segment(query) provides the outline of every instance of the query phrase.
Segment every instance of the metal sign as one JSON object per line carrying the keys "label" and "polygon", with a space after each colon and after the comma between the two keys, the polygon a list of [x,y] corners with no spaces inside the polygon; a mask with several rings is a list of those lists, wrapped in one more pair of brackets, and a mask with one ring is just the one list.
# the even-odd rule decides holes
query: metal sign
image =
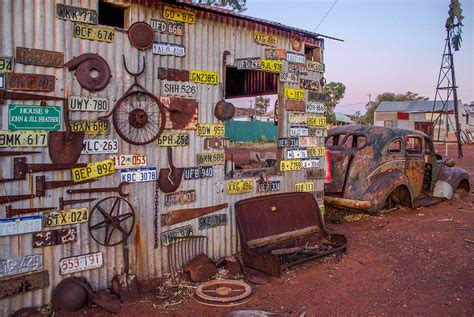
{"label": "metal sign", "polygon": [[283,62],[279,61],[272,60],[268,60],[262,59],[261,62],[261,70],[264,71],[279,73],[283,70]]}
{"label": "metal sign", "polygon": [[0,73],[0,90],[5,90],[6,88],[6,74],[4,73]]}
{"label": "metal sign", "polygon": [[88,135],[110,135],[110,125],[108,120],[81,119],[77,120],[70,120],[71,130],[75,132],[84,132]]}
{"label": "metal sign", "polygon": [[227,143],[228,139],[223,137],[211,137],[209,138],[205,138],[204,141],[204,148],[205,150],[214,149],[223,149],[227,147]]}
{"label": "metal sign", "polygon": [[10,56],[0,55],[0,72],[4,73],[8,73],[13,71],[14,67],[14,60],[13,56]]}
{"label": "metal sign", "polygon": [[4,219],[0,219],[0,236],[6,236],[17,235],[41,231],[43,225],[42,216],[38,215],[39,216],[29,216],[12,218]]}
{"label": "metal sign", "polygon": [[19,274],[32,272],[43,268],[43,254],[33,254],[31,255],[19,256],[10,258],[8,259],[0,260],[0,276],[1,278],[5,277]]}
{"label": "metal sign", "polygon": [[306,126],[297,125],[293,126],[290,126],[290,137],[308,136],[308,127]]}
{"label": "metal sign", "polygon": [[190,80],[197,83],[218,85],[220,82],[220,77],[219,73],[215,72],[210,72],[198,70],[191,70],[190,75]]}
{"label": "metal sign", "polygon": [[174,80],[185,81],[189,81],[190,78],[189,71],[185,70],[176,69],[159,67],[158,70],[158,79],[162,79],[161,80],[165,79]]}
{"label": "metal sign", "polygon": [[291,148],[295,147],[299,147],[299,138],[297,137],[293,137],[289,138],[278,138],[277,143],[277,147],[280,148],[284,148],[291,147]]}
{"label": "metal sign", "polygon": [[299,183],[296,183],[295,186],[295,191],[298,192],[311,192],[315,190],[314,182],[303,182]]}
{"label": "metal sign", "polygon": [[61,52],[46,50],[37,49],[21,47],[16,47],[16,62],[21,64],[41,66],[49,67],[62,68],[64,67],[64,54]]}
{"label": "metal sign", "polygon": [[262,60],[258,57],[255,57],[251,58],[247,58],[235,59],[234,63],[237,69],[242,70],[260,70],[262,67]]}
{"label": "metal sign", "polygon": [[109,103],[107,98],[99,97],[93,97],[73,96],[68,97],[68,109],[72,111],[83,111],[104,112],[109,111]]}
{"label": "metal sign", "polygon": [[60,259],[59,263],[60,271],[60,275],[75,273],[83,271],[102,267],[104,265],[103,256],[103,252],[96,252],[92,253],[75,256]]}
{"label": "metal sign", "polygon": [[225,129],[224,124],[211,124],[201,123],[197,125],[197,135],[200,136],[224,136],[225,134]]}
{"label": "metal sign", "polygon": [[298,83],[298,74],[286,72],[281,72],[279,78],[280,76],[280,82],[293,83]]}
{"label": "metal sign", "polygon": [[111,43],[114,41],[115,32],[114,28],[91,25],[90,24],[74,23],[73,33],[74,37],[93,41],[97,41]]}
{"label": "metal sign", "polygon": [[161,147],[176,146],[185,146],[189,145],[190,138],[189,133],[181,133],[163,132],[157,140],[157,145]]}
{"label": "metal sign", "polygon": [[35,131],[29,132],[21,131],[9,132],[11,131],[0,130],[0,148],[7,147],[43,147],[47,146],[48,136],[48,132],[41,132]]}
{"label": "metal sign", "polygon": [[179,8],[166,5],[164,5],[163,8],[163,17],[166,19],[175,21],[188,23],[193,24],[194,24],[196,20],[196,16],[194,11],[187,10]]}
{"label": "metal sign", "polygon": [[157,180],[158,176],[157,168],[155,167],[148,167],[146,168],[133,169],[125,170],[121,170],[120,176],[121,182],[130,182],[128,183],[137,182],[144,182],[153,181]]}
{"label": "metal sign", "polygon": [[230,181],[226,183],[227,190],[227,194],[231,195],[232,194],[237,194],[248,193],[253,191],[253,181],[251,180],[242,180],[238,181]]}
{"label": "metal sign", "polygon": [[326,117],[322,116],[308,116],[308,120],[307,122],[308,126],[326,126]]}
{"label": "metal sign", "polygon": [[288,63],[287,71],[290,73],[302,75],[306,75],[307,73],[306,64]]}
{"label": "metal sign", "polygon": [[180,241],[178,240],[173,238],[184,238],[194,236],[194,233],[191,225],[187,225],[187,226],[182,227],[171,230],[161,233],[161,245],[163,246],[167,246],[171,244],[171,240],[174,239],[173,241],[174,242]]}
{"label": "metal sign", "polygon": [[322,113],[326,112],[326,106],[323,104],[325,103],[320,102],[314,103],[316,102],[308,102],[306,105],[306,112],[311,113]]}
{"label": "metal sign", "polygon": [[162,42],[154,42],[153,45],[152,50],[153,54],[167,56],[172,56],[183,57],[186,55],[184,46],[179,44]]}
{"label": "metal sign", "polygon": [[296,112],[289,112],[288,115],[288,123],[291,124],[302,125],[306,125],[307,119],[307,115],[306,113]]}
{"label": "metal sign", "polygon": [[320,166],[320,159],[318,158],[306,158],[302,160],[302,164],[304,169],[313,168],[319,168]]}
{"label": "metal sign", "polygon": [[86,8],[65,5],[58,3],[56,6],[56,14],[57,18],[76,22],[80,22],[92,24],[98,24],[98,11]]}
{"label": "metal sign", "polygon": [[59,245],[69,243],[76,242],[78,238],[78,232],[76,226],[71,228],[58,229],[52,230],[44,231],[33,233],[33,248],[38,248],[55,245]]}
{"label": "metal sign", "polygon": [[284,49],[265,49],[264,53],[265,59],[280,60],[285,60],[286,58],[286,50]]}
{"label": "metal sign", "polygon": [[38,91],[51,92],[55,90],[55,83],[56,81],[55,76],[51,75],[36,74],[26,73],[10,73],[7,77],[7,89],[11,90],[15,90]]}
{"label": "metal sign", "polygon": [[196,201],[196,191],[194,190],[186,190],[188,191],[183,191],[167,194],[166,193],[164,203],[166,207],[168,207],[176,205],[182,205],[191,203]]}
{"label": "metal sign", "polygon": [[320,92],[310,91],[307,92],[308,98],[308,102],[323,102],[324,100],[324,94]]}
{"label": "metal sign", "polygon": [[284,172],[285,171],[295,171],[300,170],[302,169],[302,165],[301,160],[281,160],[280,163],[280,171]]}
{"label": "metal sign", "polygon": [[207,165],[211,164],[216,165],[224,164],[225,162],[225,152],[214,152],[210,153],[198,153],[197,156],[197,165]]}
{"label": "metal sign", "polygon": [[150,20],[150,24],[153,29],[157,32],[164,33],[162,34],[167,34],[179,36],[184,36],[185,28],[184,29],[184,24],[179,22],[169,22],[169,21],[152,18]]}
{"label": "metal sign", "polygon": [[325,146],[317,146],[319,147],[315,147],[307,148],[308,157],[321,157],[325,156],[326,150]]}
{"label": "metal sign", "polygon": [[279,181],[268,181],[270,180],[263,182],[257,182],[257,192],[275,192],[280,190],[281,186],[281,182]]}
{"label": "metal sign", "polygon": [[91,179],[101,177],[115,173],[114,162],[112,159],[107,159],[100,161],[96,162],[87,164],[87,167],[75,168],[71,169],[71,178],[73,182],[80,182]]}
{"label": "metal sign", "polygon": [[197,84],[189,82],[175,81],[161,80],[161,94],[164,96],[175,96],[187,98],[197,98]]}
{"label": "metal sign", "polygon": [[325,170],[322,168],[319,168],[315,169],[311,169],[306,171],[306,179],[311,180],[325,179]]}
{"label": "metal sign", "polygon": [[285,98],[289,99],[304,100],[305,95],[305,91],[302,89],[289,88],[285,88],[284,91]]}
{"label": "metal sign", "polygon": [[275,35],[264,33],[256,32],[255,30],[254,35],[254,39],[257,44],[273,47],[274,47],[277,45],[278,37]]}
{"label": "metal sign", "polygon": [[198,167],[185,168],[184,171],[184,179],[187,180],[203,179],[208,178],[212,178],[213,176],[213,167],[211,166],[200,166]]}
{"label": "metal sign", "polygon": [[75,209],[61,210],[56,210],[43,213],[44,222],[47,227],[52,227],[83,223],[88,221],[89,212],[88,208],[73,208]]}
{"label": "metal sign", "polygon": [[16,295],[39,289],[45,288],[49,286],[49,276],[48,271],[44,270],[39,272],[10,278],[6,279],[0,281],[0,299],[7,298]]}
{"label": "metal sign", "polygon": [[115,169],[135,168],[142,167],[146,167],[147,163],[146,154],[123,154],[121,155],[114,155],[110,157],[114,162],[114,165]]}
{"label": "metal sign", "polygon": [[318,91],[320,86],[319,81],[315,80],[300,79],[300,88],[309,90]]}
{"label": "metal sign", "polygon": [[303,147],[304,148],[309,147],[313,147],[318,146],[318,139],[317,137],[309,136],[307,137],[300,137],[299,140],[299,147]]}
{"label": "metal sign", "polygon": [[41,130],[56,131],[61,129],[62,117],[62,106],[45,106],[23,105],[16,105],[10,104],[8,107],[8,126],[9,130]]}
{"label": "metal sign", "polygon": [[227,214],[218,214],[214,215],[206,216],[198,218],[198,229],[201,230],[212,228],[219,226],[226,225],[227,223]]}
{"label": "metal sign", "polygon": [[306,149],[288,149],[287,152],[287,159],[298,159],[307,158],[308,156]]}
{"label": "metal sign", "polygon": [[82,154],[113,154],[118,153],[119,147],[119,141],[114,139],[85,139],[83,142],[83,147]]}
{"label": "metal sign", "polygon": [[[326,137],[327,135],[327,129],[324,127],[308,127],[308,134],[309,136],[320,137]],[[324,143],[324,140],[321,142]]]}
{"label": "metal sign", "polygon": [[[305,110],[305,102],[302,100],[286,100],[285,103],[285,107],[287,111],[295,111],[304,112]],[[306,122],[305,123],[306,125]]]}
{"label": "metal sign", "polygon": [[325,65],[321,63],[312,61],[307,60],[309,61],[305,62],[307,63],[307,68],[310,72],[311,71],[323,73],[325,72]]}
{"label": "metal sign", "polygon": [[291,62],[299,64],[305,64],[306,66],[306,59],[304,54],[297,53],[295,52],[287,51],[286,58],[288,62]]}

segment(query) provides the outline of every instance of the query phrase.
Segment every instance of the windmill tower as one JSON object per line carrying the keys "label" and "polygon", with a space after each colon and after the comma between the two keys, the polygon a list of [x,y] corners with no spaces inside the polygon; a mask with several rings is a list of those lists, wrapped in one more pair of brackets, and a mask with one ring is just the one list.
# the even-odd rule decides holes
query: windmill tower
{"label": "windmill tower", "polygon": [[[434,122],[432,127],[433,131],[433,140],[439,142],[446,142],[446,137],[449,130],[453,130],[455,132],[458,151],[458,157],[462,158],[462,149],[460,135],[459,110],[457,94],[457,88],[455,74],[454,62],[452,49],[457,52],[460,48],[462,40],[461,36],[462,32],[461,30],[463,17],[459,0],[451,0],[449,7],[449,16],[446,21],[446,36],[444,49],[438,79],[431,121]],[[453,123],[449,115],[451,109],[448,106],[450,99],[453,100],[454,107],[455,123]],[[437,118],[433,118],[435,113]]]}

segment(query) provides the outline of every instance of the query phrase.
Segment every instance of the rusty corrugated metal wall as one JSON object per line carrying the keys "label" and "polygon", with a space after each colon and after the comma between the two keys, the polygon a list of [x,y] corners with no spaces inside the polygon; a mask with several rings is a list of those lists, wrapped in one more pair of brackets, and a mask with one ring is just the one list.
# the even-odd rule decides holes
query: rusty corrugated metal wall
{"label": "rusty corrugated metal wall", "polygon": [[[196,25],[185,24],[185,37],[157,34],[160,41],[182,44],[187,48],[185,58],[153,55],[151,50],[140,51],[130,45],[125,29],[116,29],[114,43],[96,42],[73,37],[73,22],[57,19],[55,12],[57,0],[2,0],[0,8],[0,55],[14,56],[16,46],[64,52],[65,61],[84,53],[96,53],[106,59],[112,71],[112,80],[105,89],[93,94],[81,88],[73,74],[65,68],[61,69],[17,64],[14,71],[55,75],[56,79],[56,90],[50,95],[63,96],[67,89],[72,95],[108,97],[111,108],[133,82],[133,78],[126,73],[122,65],[123,53],[130,68],[136,70],[142,57],[146,55],[146,71],[138,80],[146,89],[159,96],[160,82],[157,78],[158,67],[210,71],[222,73],[222,53],[226,50],[231,52],[228,62],[232,63],[235,58],[263,56],[265,47],[255,43],[253,36],[255,30],[279,35],[277,48],[292,50],[286,33],[250,23],[209,13],[197,12]],[[123,268],[122,247],[103,247],[90,238],[86,224],[79,224],[79,239],[77,243],[33,249],[31,234],[19,235],[0,238],[0,259],[41,252],[44,256],[44,269],[50,272],[50,287],[0,301],[0,315],[6,315],[21,307],[37,306],[50,301],[52,289],[65,277],[59,274],[59,260],[64,257],[98,251],[104,252],[105,267],[73,274],[86,277],[95,289],[108,287],[115,269]],[[196,189],[197,201],[185,207],[202,207],[228,202],[230,207],[225,211],[228,215],[228,225],[200,231],[198,230],[197,219],[170,227],[161,227],[161,232],[188,224],[192,225],[195,233],[209,236],[210,256],[215,258],[236,253],[239,248],[238,237],[233,208],[236,201],[257,195],[255,191],[247,194],[227,195],[225,189],[224,166],[214,166],[214,178],[199,180],[183,181],[179,190]],[[153,212],[154,182],[129,184],[129,199],[137,214],[137,223],[130,239],[131,269],[142,279],[160,276],[167,271],[167,247],[153,248]],[[134,146],[121,139],[111,126],[111,135],[106,137],[120,140],[119,154],[146,153],[148,166],[167,167],[166,148],[151,144],[144,146]],[[219,86],[198,84],[199,123],[220,123],[213,115],[214,106],[220,98]],[[174,152],[175,165],[179,167],[196,167],[196,153],[204,152],[203,139],[190,130],[190,146],[176,148]],[[34,193],[34,176],[46,175],[47,180],[70,179],[70,171],[30,174],[26,180],[2,185],[4,194]],[[15,203],[14,208],[46,206],[58,206],[58,197],[68,198],[67,188],[47,191],[46,197]],[[134,4],[130,8],[130,24],[137,21],[150,22],[151,17],[162,18],[160,7],[152,8]],[[304,170],[273,177],[272,180],[282,180],[281,192],[293,191],[295,183],[304,181]],[[97,0],[67,0],[58,2],[79,7],[98,9]],[[120,181],[119,172],[102,178],[92,186],[116,186]],[[51,163],[47,148],[43,148],[43,154],[27,156],[28,163]],[[2,158],[1,177],[12,177],[12,158]],[[108,154],[82,155],[78,162],[91,162],[106,159]],[[72,119],[92,119],[98,116],[93,112],[71,112]],[[6,107],[0,107],[2,130],[8,127]],[[288,131],[285,112],[279,120],[282,131]],[[319,80],[323,75],[310,71],[305,78]],[[170,211],[164,207],[164,194],[160,193],[160,213]],[[105,193],[92,195],[78,195],[73,198],[105,197]],[[323,190],[323,181],[316,181],[316,190]],[[5,212],[3,207],[0,212],[0,217],[5,218]],[[31,102],[14,102],[18,104],[34,104]],[[94,202],[82,206],[92,208]],[[56,102],[47,102],[51,105],[61,105]],[[300,88],[296,84],[285,87]],[[168,209],[181,209],[180,205]],[[82,185],[76,188],[88,187]]]}

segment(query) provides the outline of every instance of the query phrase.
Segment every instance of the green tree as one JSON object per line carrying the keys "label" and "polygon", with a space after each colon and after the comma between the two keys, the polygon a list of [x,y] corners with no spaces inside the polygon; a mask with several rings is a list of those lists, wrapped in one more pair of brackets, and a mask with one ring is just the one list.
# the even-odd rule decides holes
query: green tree
{"label": "green tree", "polygon": [[235,11],[239,13],[240,13],[244,12],[247,8],[246,7],[246,1],[248,0],[197,0],[197,3],[202,4],[206,4],[216,6]]}
{"label": "green tree", "polygon": [[260,119],[266,113],[268,108],[270,104],[270,98],[261,96],[257,96],[255,99],[255,113],[260,116]]}
{"label": "green tree", "polygon": [[370,125],[374,125],[374,113],[375,111],[382,101],[425,101],[430,99],[427,97],[420,96],[416,93],[409,91],[404,94],[395,94],[390,92],[386,92],[378,95],[375,101],[367,104],[366,107],[367,111],[363,118],[364,124]]}
{"label": "green tree", "polygon": [[324,98],[324,103],[326,107],[326,111],[325,114],[327,122],[331,124],[336,124],[336,117],[334,111],[335,107],[344,96],[346,88],[346,86],[339,82],[330,82],[324,86],[323,92]]}

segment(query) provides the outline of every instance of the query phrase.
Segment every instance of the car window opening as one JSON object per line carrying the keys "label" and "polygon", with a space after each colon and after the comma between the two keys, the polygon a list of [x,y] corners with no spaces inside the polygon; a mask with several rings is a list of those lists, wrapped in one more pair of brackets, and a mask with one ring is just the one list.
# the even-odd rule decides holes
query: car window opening
{"label": "car window opening", "polygon": [[388,147],[388,152],[391,153],[401,153],[402,151],[402,140],[400,139],[396,139],[391,142]]}

